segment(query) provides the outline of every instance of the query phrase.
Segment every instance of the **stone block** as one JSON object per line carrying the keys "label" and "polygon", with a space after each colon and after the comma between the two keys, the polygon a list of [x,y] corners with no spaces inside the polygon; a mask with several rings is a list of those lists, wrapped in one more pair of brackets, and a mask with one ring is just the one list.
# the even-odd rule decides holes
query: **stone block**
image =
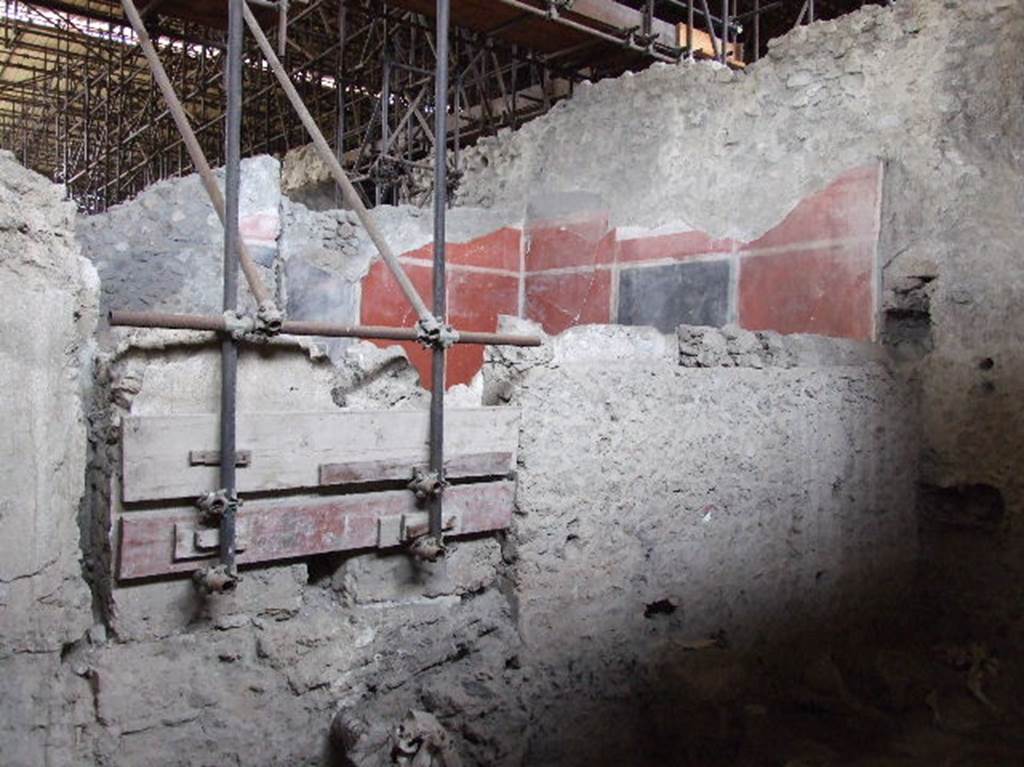
{"label": "stone block", "polygon": [[404,553],[366,554],[349,559],[335,577],[336,586],[341,589],[356,603],[385,602],[454,595],[478,592],[494,582],[501,559],[500,544],[493,538],[452,542],[447,556],[435,563],[420,562]]}

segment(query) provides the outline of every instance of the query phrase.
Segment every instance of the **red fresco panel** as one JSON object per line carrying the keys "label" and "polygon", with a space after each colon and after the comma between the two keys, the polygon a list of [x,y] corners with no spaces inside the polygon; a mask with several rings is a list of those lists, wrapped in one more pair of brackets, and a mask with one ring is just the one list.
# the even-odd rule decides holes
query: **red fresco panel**
{"label": "red fresco panel", "polygon": [[874,244],[864,244],[832,249],[791,251],[772,254],[744,256],[741,261],[739,281],[739,320],[742,327],[753,330],[771,330],[783,333],[808,333],[870,341],[874,335]]}
{"label": "red fresco panel", "polygon": [[[528,230],[529,237],[526,258],[526,271],[533,272],[576,266],[588,266],[611,263],[614,257],[614,249],[608,246],[608,213],[596,212],[588,216],[581,215],[571,220],[560,222],[544,222],[531,225]],[[614,232],[610,242],[614,242]]]}
{"label": "red fresco panel", "polygon": [[[378,261],[373,264],[367,277],[362,282],[361,316],[363,324],[392,325],[411,328],[418,319],[384,261]],[[403,264],[406,273],[429,308],[432,291],[432,270],[428,262],[422,266],[411,264]]]}
{"label": "red fresco panel", "polygon": [[[492,332],[497,331],[498,315],[517,315],[519,304],[519,276],[508,276],[452,270],[448,270],[449,322],[458,329]],[[482,367],[484,347],[480,346],[457,345],[448,354],[447,382],[449,386],[468,383]],[[431,380],[428,374],[424,380]]]}
{"label": "red fresco panel", "polygon": [[759,238],[741,247],[745,252],[809,242],[830,242],[854,238],[877,239],[877,219],[880,202],[879,196],[880,164],[872,164],[853,169],[843,174],[822,191],[805,197],[786,218]]}
{"label": "red fresco panel", "polygon": [[[454,327],[466,330],[495,332],[499,314],[518,315],[519,289],[519,276],[464,271],[454,266],[447,271],[449,320]],[[362,323],[408,327],[414,326],[417,318],[385,264],[377,261],[362,283]],[[468,383],[483,365],[483,346],[458,345],[448,352],[447,386]],[[424,386],[429,388],[431,381],[431,352],[414,342],[402,342],[402,346],[419,372]],[[405,264],[406,270],[417,289],[427,298],[431,295],[432,268],[425,262],[423,266]],[[394,345],[394,341],[374,341],[382,347]]]}
{"label": "red fresco panel", "polygon": [[[870,339],[874,333],[874,251],[878,230],[880,164],[874,163],[847,171],[821,191],[806,197],[786,218],[755,241],[744,244],[728,238],[717,239],[699,230],[619,240],[617,230],[609,229],[606,211],[582,211],[562,219],[536,221],[527,227],[525,316],[540,322],[548,333],[557,333],[577,324],[611,322],[609,303],[614,272],[586,267],[654,261],[678,261],[711,253],[759,253],[757,259],[742,257],[738,313],[744,326]],[[522,231],[508,227],[464,243],[450,245],[449,300],[452,324],[469,329],[494,331],[498,314],[517,314]],[[383,264],[377,263],[364,283],[362,318],[365,323],[410,326],[416,319]],[[449,354],[449,385],[468,382],[482,366],[482,349],[459,346]],[[425,296],[430,294],[429,260],[432,249],[429,245],[405,256],[423,260],[424,268],[410,267],[409,274]],[[414,344],[403,344],[426,386],[430,384],[429,353]],[[460,272],[459,265],[509,270],[508,276]],[[551,271],[578,268],[580,272]],[[841,241],[846,249],[835,249]]]}
{"label": "red fresco panel", "polygon": [[[520,270],[520,250],[522,246],[522,233],[519,228],[506,227],[463,243],[448,243],[446,249],[446,261],[448,265],[467,265],[506,270],[517,274]],[[433,247],[432,243],[405,254],[406,257],[431,261],[433,257]]]}
{"label": "red fresco panel", "polygon": [[575,325],[610,322],[611,270],[595,270],[585,272],[530,275],[526,280],[526,317],[541,323],[546,333],[555,334]]}

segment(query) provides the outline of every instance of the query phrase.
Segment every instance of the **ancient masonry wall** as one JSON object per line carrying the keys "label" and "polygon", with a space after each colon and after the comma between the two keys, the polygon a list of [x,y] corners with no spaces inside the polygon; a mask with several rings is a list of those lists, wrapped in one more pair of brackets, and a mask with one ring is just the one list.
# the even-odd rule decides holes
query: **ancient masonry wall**
{"label": "ancient masonry wall", "polygon": [[[4,561],[17,561],[35,531],[58,530],[35,543],[39,562],[6,576],[1,629],[5,678],[20,693],[1,700],[0,756],[4,764],[193,765],[197,763],[330,764],[342,755],[358,766],[389,764],[393,729],[411,708],[431,711],[446,728],[467,765],[574,764],[648,744],[649,713],[674,704],[690,672],[672,647],[711,647],[718,662],[739,674],[754,648],[763,662],[785,663],[803,628],[827,624],[842,632],[850,621],[900,605],[915,550],[913,503],[915,427],[907,390],[873,346],[728,329],[684,328],[677,334],[604,326],[572,328],[531,352],[491,352],[480,388],[460,398],[522,411],[515,520],[508,532],[458,541],[445,562],[417,566],[404,554],[325,555],[248,568],[237,594],[204,600],[186,578],[124,584],[113,578],[110,513],[119,485],[120,423],[126,416],[217,412],[217,347],[203,335],[104,330],[93,373],[75,360],[88,348],[97,287],[91,270],[77,259],[68,208],[48,183],[9,166],[8,295],[16,296],[43,253],[69,253],[64,268],[39,271],[40,296],[74,295],[7,339],[29,338],[37,324],[61,336],[8,391],[25,391],[44,379],[60,383],[40,400],[35,424],[67,418],[60,440],[18,420],[22,402],[5,407],[10,454],[23,462],[17,482],[5,483],[4,524],[26,533],[3,539]],[[318,350],[282,342],[246,350],[240,362],[241,413],[403,408],[425,413],[425,394],[400,350],[353,343],[333,363]],[[740,710],[747,697],[708,700],[689,690],[686,704]],[[68,492],[53,494],[48,464],[68,473]],[[27,224],[13,215],[29,200],[37,212]],[[654,709],[624,707],[632,695],[653,702]],[[768,683],[747,679],[743,691]]]}
{"label": "ancient masonry wall", "polygon": [[887,370],[874,350],[853,342],[682,326],[675,338],[649,329],[592,326],[568,329],[537,354],[494,352],[502,364],[485,373],[486,393],[523,408],[517,522],[504,550],[519,635],[525,699],[531,701],[528,764],[670,764],[684,734],[696,753],[723,735],[713,722],[740,721],[744,703],[766,692],[758,663],[786,667],[820,653],[825,635],[865,626],[906,601],[916,547],[914,511],[914,408],[904,384]]}
{"label": "ancient masonry wall", "polygon": [[[878,336],[901,355],[920,387],[924,421],[922,527],[927,547],[920,583],[940,621],[937,631],[1019,640],[1024,634],[1019,606],[1024,598],[1024,470],[1024,426],[1018,382],[1024,361],[1020,343],[1024,230],[1024,96],[1024,62],[1016,53],[1024,42],[1024,5],[1014,0],[978,0],[962,3],[904,0],[887,7],[870,6],[840,19],[799,28],[773,43],[768,56],[742,73],[708,65],[655,66],[642,73],[578,88],[574,97],[517,131],[483,139],[469,153],[458,199],[467,205],[520,209],[542,194],[599,196],[610,227],[696,230],[711,240],[754,241],[800,207],[800,201],[852,168],[880,162],[883,166],[878,254]],[[824,303],[850,296],[850,284],[830,284],[832,248],[808,248],[794,267],[812,275]],[[592,253],[599,253],[592,238],[576,238]],[[670,247],[685,258],[685,241]]]}
{"label": "ancient masonry wall", "polygon": [[5,308],[0,319],[0,516],[3,532],[0,544],[0,675],[4,679],[0,707],[0,762],[12,765],[78,763],[80,728],[93,719],[87,690],[68,661],[87,635],[102,635],[102,625],[93,633],[93,606],[79,545],[79,516],[85,500],[86,434],[86,390],[91,379],[98,282],[94,268],[81,256],[71,232],[75,214],[74,203],[64,202],[62,190],[21,167],[9,152],[0,152],[0,290]]}
{"label": "ancient masonry wall", "polygon": [[[761,236],[747,241],[714,237],[683,225],[648,228],[611,225],[607,203],[594,194],[569,193],[540,194],[519,210],[457,207],[449,214],[449,318],[457,328],[493,332],[501,314],[536,320],[549,334],[589,322],[652,326],[669,333],[679,324],[738,325],[747,329],[813,333],[865,340],[878,337],[878,241],[882,171],[876,163],[850,169],[798,202],[795,208]],[[352,213],[337,209],[314,210],[281,194],[291,175],[270,157],[256,157],[243,163],[242,231],[280,302],[292,318],[409,327],[415,319],[400,290]],[[222,242],[218,223],[194,176],[153,185],[134,200],[82,221],[78,233],[104,279],[103,308],[218,313]],[[420,209],[386,207],[375,211],[402,263],[422,295],[431,295],[432,222]],[[451,351],[448,386],[470,384],[484,365],[481,348],[459,347]],[[430,355],[413,342],[401,345],[426,384],[429,380]],[[342,339],[319,339],[333,359],[340,360],[350,342]]]}
{"label": "ancient masonry wall", "polygon": [[[925,448],[916,434],[914,396],[877,349],[841,341],[687,328],[676,334],[603,326],[570,328],[535,352],[492,352],[482,377],[483,401],[522,409],[516,519],[507,534],[462,542],[437,569],[416,570],[404,556],[328,556],[252,569],[237,595],[209,603],[179,579],[126,588],[110,580],[103,515],[118,448],[115,425],[127,413],[215,412],[216,355],[207,338],[103,333],[95,387],[89,365],[96,282],[77,256],[69,209],[52,187],[3,156],[2,290],[20,309],[4,315],[5,440],[2,557],[0,662],[11,693],[0,699],[0,760],[5,764],[326,764],[343,752],[357,765],[388,763],[388,733],[412,706],[437,714],[469,765],[666,761],[650,731],[684,710],[700,741],[743,714],[765,664],[783,664],[807,626],[844,626],[905,598],[916,547],[915,482],[919,458],[943,514],[925,517],[929,524],[973,525],[974,537],[925,538],[944,577],[986,585],[943,607],[965,630],[1016,629],[1010,606],[1019,604],[1020,532],[1003,526],[1021,511],[1018,323],[1022,128],[1017,51],[1023,31],[1020,4],[988,0],[957,6],[909,1],[793,32],[745,76],[703,66],[663,68],[593,87],[520,133],[481,144],[479,167],[467,176],[463,199],[495,210],[471,213],[464,243],[526,220],[532,192],[597,192],[608,209],[608,229],[673,227],[741,241],[755,240],[849,169],[884,163],[879,255],[883,270],[881,331],[914,371],[923,391]],[[242,360],[243,409],[423,407],[423,394],[402,354],[361,344],[331,349],[334,364],[296,347],[251,351]],[[277,198],[279,222],[305,217],[288,256],[289,226],[265,219],[246,234],[267,244],[266,267],[294,312],[307,303],[290,295],[307,273],[310,305],[354,311],[345,291],[372,268],[346,214],[302,211]],[[198,252],[157,290],[144,293],[150,273],[174,266],[173,246],[129,281],[122,274],[159,245],[87,229],[78,229],[104,280],[103,299],[149,297],[140,308],[197,308],[196,295],[217,311],[217,227],[181,244]],[[408,232],[406,255],[428,243],[426,218],[398,211],[388,230]],[[947,503],[952,492],[972,501],[972,520]],[[635,125],[611,151],[608,125]],[[183,192],[178,225],[196,219]],[[156,200],[151,224],[176,213]],[[339,280],[331,295],[316,292],[325,275]],[[86,454],[91,454],[89,502],[85,502]]]}

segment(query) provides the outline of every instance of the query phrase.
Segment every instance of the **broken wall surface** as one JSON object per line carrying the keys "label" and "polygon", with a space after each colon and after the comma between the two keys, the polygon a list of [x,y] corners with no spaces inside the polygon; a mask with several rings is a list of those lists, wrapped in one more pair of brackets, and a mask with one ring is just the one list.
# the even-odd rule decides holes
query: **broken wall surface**
{"label": "broken wall surface", "polygon": [[94,269],[80,254],[71,232],[76,208],[63,199],[63,190],[18,164],[10,152],[0,152],[0,287],[5,309],[0,322],[0,518],[0,676],[4,681],[0,704],[0,764],[12,765],[79,763],[83,753],[78,734],[91,717],[87,683],[74,674],[66,658],[93,625],[93,607],[79,544],[79,512],[85,493],[86,439],[86,391],[90,383],[98,283]]}
{"label": "broken wall surface", "polygon": [[[80,217],[76,228],[85,255],[96,264],[102,280],[102,310],[136,310],[213,315],[222,313],[223,228],[196,174],[177,179],[164,180],[102,214]],[[240,230],[266,287],[291,319],[354,324],[359,320],[360,282],[368,270],[373,253],[360,247],[361,230],[353,213],[340,210],[314,211],[282,195],[280,163],[270,156],[259,156],[242,161],[240,193]],[[340,358],[349,342],[344,339],[319,339],[333,357]],[[250,310],[256,304],[244,279],[239,282],[242,310]],[[222,184],[223,171],[216,172]]]}
{"label": "broken wall surface", "polygon": [[[223,227],[196,173],[183,178],[160,181],[146,189],[130,201],[111,207],[106,213],[78,218],[77,233],[84,253],[94,262],[102,280],[101,306],[104,312],[114,309],[203,314],[220,314],[223,306]],[[281,229],[279,167],[277,161],[265,156],[243,161],[240,191],[240,230],[268,288],[273,294],[276,283],[277,240]],[[239,282],[243,307],[253,302],[243,279]],[[218,180],[223,186],[223,170],[217,171]]]}
{"label": "broken wall surface", "polygon": [[[916,425],[908,388],[870,347],[807,337],[682,327],[678,339],[647,329],[594,326],[567,330],[539,354],[496,349],[487,392],[523,408],[517,519],[505,549],[520,637],[525,697],[532,702],[527,765],[591,764],[727,764],[751,733],[727,735],[700,722],[732,720],[749,701],[769,694],[758,676],[767,666],[798,667],[840,635],[906,605],[916,551],[914,505]],[[720,739],[725,750],[694,759],[693,754]]]}
{"label": "broken wall surface", "polygon": [[[587,322],[650,325],[668,333],[679,324],[738,325],[749,328],[867,339],[877,337],[878,272],[877,255],[881,168],[876,162],[846,171],[824,189],[806,196],[789,214],[760,237],[747,241],[716,237],[675,225],[653,229],[611,225],[606,203],[595,194],[563,193],[536,196],[520,209],[455,207],[449,214],[447,244],[449,321],[458,329],[493,333],[502,314],[535,320],[550,334]],[[279,193],[292,182],[272,157],[247,159],[242,168],[242,232],[262,268],[264,278],[291,319],[410,328],[416,323],[414,312],[353,212],[336,208],[312,209]],[[104,275],[104,309],[149,309],[174,312],[219,313],[222,239],[216,214],[201,193],[197,176],[160,183],[107,213],[82,219],[79,228],[85,251]],[[391,247],[422,297],[431,295],[433,229],[430,218],[419,208],[380,206],[373,210]],[[450,352],[447,386],[470,384],[482,368],[484,355],[481,347],[458,346]],[[430,353],[413,341],[401,344],[426,386],[430,384]],[[335,361],[342,360],[349,338],[318,339]]]}
{"label": "broken wall surface", "polygon": [[[116,568],[123,419],[216,415],[219,387],[217,344],[208,334],[111,329],[97,355],[95,380],[77,356],[89,343],[96,291],[88,265],[76,260],[68,209],[55,188],[10,167],[10,199],[53,211],[57,222],[12,219],[11,297],[23,292],[25,279],[59,304],[44,303],[48,330],[62,335],[11,388],[40,391],[38,422],[64,431],[40,444],[36,427],[11,429],[11,466],[24,459],[4,516],[50,534],[33,549],[43,561],[10,574],[1,634],[6,685],[0,748],[5,764],[187,765],[204,764],[392,764],[393,730],[410,709],[429,710],[447,730],[466,765],[622,763],[625,750],[647,744],[630,763],[654,762],[675,729],[652,724],[648,712],[667,717],[683,703],[708,700],[672,648],[701,647],[737,673],[753,652],[773,662],[806,628],[827,620],[838,631],[866,609],[877,619],[884,605],[898,604],[915,541],[911,530],[913,415],[903,387],[873,349],[740,331],[684,328],[678,336],[603,326],[573,329],[536,350],[493,351],[484,373],[484,402],[521,411],[516,517],[507,533],[456,539],[443,562],[419,563],[404,553],[365,551],[307,556],[248,566],[235,594],[204,597],[186,576],[121,581]],[[331,413],[349,409],[406,410],[427,418],[426,397],[403,353],[352,343],[339,363],[285,339],[243,350],[239,373],[239,413]],[[81,385],[91,386],[88,409],[92,450],[85,445]],[[744,701],[738,694],[708,704],[734,712]],[[7,561],[22,562],[25,537],[16,536]],[[68,485],[54,494],[50,464]],[[60,270],[42,255],[65,254]]]}
{"label": "broken wall surface", "polygon": [[[241,173],[240,228],[265,284],[290,319],[330,322],[342,325],[369,324],[411,328],[417,320],[353,211],[315,204],[294,189],[294,180],[273,157],[261,156],[243,160]],[[102,314],[113,309],[220,315],[222,304],[223,237],[221,224],[196,175],[156,183],[132,199],[101,214],[79,218],[77,230],[84,254],[95,263],[103,281]],[[522,216],[494,210],[460,209],[451,213],[449,224],[449,309],[452,322],[463,329],[494,332],[499,314],[520,314]],[[374,213],[421,295],[430,298],[432,222],[419,208],[379,207]],[[483,349],[463,346],[452,350],[448,386],[469,383],[482,367]],[[429,354],[416,343],[402,344],[426,385],[430,377]],[[342,362],[352,340],[344,338],[319,338],[332,360]],[[255,305],[244,279],[239,285],[243,312]],[[282,189],[296,195],[296,200],[282,194]]]}
{"label": "broken wall surface", "polygon": [[[369,553],[321,555],[244,567],[238,591],[217,597],[203,597],[188,576],[124,581],[116,576],[117,553],[109,552],[105,587],[99,595],[108,635],[76,659],[94,685],[95,717],[85,737],[93,763],[183,765],[226,763],[313,765],[337,763],[329,734],[336,707],[346,701],[379,730],[383,740],[410,707],[445,709],[467,727],[481,726],[480,736],[466,753],[481,765],[498,761],[500,736],[510,743],[514,718],[498,721],[481,699],[498,695],[480,681],[480,693],[445,704],[448,688],[458,689],[463,674],[492,674],[500,690],[506,649],[515,644],[506,603],[493,587],[501,552],[494,538],[453,542],[450,557],[437,565],[414,566],[408,557]],[[117,496],[122,486],[121,425],[126,418],[216,414],[219,400],[218,347],[205,334],[118,333],[119,345],[101,360],[100,422],[107,437],[93,462],[108,481],[95,483],[94,514],[103,515],[116,552],[119,520],[111,515],[150,514],[151,507],[122,513]],[[363,344],[349,347],[344,367],[336,367],[322,355],[283,342],[244,350],[239,361],[239,418],[252,413],[274,413],[286,423],[289,414],[329,413],[343,408],[409,409],[427,419],[426,400],[403,356]],[[466,654],[474,657],[464,668],[448,665]],[[378,754],[388,752],[378,739]],[[294,501],[294,492],[278,502]]]}
{"label": "broken wall surface", "polygon": [[[886,8],[870,6],[842,18],[798,28],[772,43],[769,55],[742,73],[704,64],[653,67],[642,73],[577,88],[574,98],[516,132],[483,139],[469,152],[458,198],[466,205],[525,206],[538,194],[585,191],[603,198],[610,226],[682,228],[715,239],[755,240],[846,170],[881,161],[884,166],[878,258],[880,273],[879,337],[903,354],[920,385],[924,412],[922,523],[930,547],[921,580],[946,631],[1022,638],[1024,535],[1017,521],[1024,510],[1023,434],[1017,382],[1024,362],[1020,346],[1021,250],[1024,243],[1024,179],[1020,149],[1024,144],[1024,64],[1016,53],[1024,41],[1024,5],[1013,0],[979,0],[963,3],[904,0]],[[798,280],[810,269],[828,277],[827,251],[795,264],[789,276]],[[827,280],[819,283],[824,295],[832,295]]]}
{"label": "broken wall surface", "polygon": [[[221,763],[286,764],[391,764],[392,730],[410,708],[431,711],[447,729],[466,765],[660,764],[677,731],[673,716],[712,708],[733,717],[754,693],[769,689],[765,666],[781,665],[813,636],[814,649],[868,615],[878,625],[887,609],[901,606],[915,549],[913,510],[915,423],[907,389],[875,349],[804,337],[682,327],[677,337],[649,330],[596,326],[572,329],[537,350],[491,350],[484,377],[486,401],[522,411],[516,518],[507,534],[453,541],[449,555],[437,564],[418,563],[405,553],[351,552],[246,567],[236,593],[204,598],[186,577],[122,583],[107,571],[109,590],[96,589],[105,628],[69,656],[68,664],[83,680],[75,700],[90,713],[78,734],[83,763],[116,765]],[[202,334],[120,333],[119,346],[101,359],[94,428],[102,439],[93,462],[112,482],[94,482],[96,514],[120,488],[118,422],[127,417],[187,416],[217,411],[217,346]],[[360,345],[364,358],[339,367],[289,345],[273,345],[244,351],[239,372],[239,412],[329,412],[340,407],[426,409],[411,370],[394,366],[397,357]],[[708,692],[688,657],[696,651],[735,683],[727,692]],[[692,741],[718,748],[717,737],[695,732]]]}

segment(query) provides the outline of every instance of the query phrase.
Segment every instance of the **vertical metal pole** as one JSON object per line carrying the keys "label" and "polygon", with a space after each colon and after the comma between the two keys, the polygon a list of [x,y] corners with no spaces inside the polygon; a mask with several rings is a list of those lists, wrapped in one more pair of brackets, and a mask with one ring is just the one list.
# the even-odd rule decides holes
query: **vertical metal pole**
{"label": "vertical metal pole", "polygon": [[694,56],[693,47],[694,6],[693,0],[688,0],[687,5],[687,21],[686,44],[688,58],[692,60]]}
{"label": "vertical metal pole", "polygon": [[[391,90],[391,67],[390,50],[385,42],[382,66],[381,111],[381,152],[386,154],[386,148],[390,139],[390,112]],[[380,176],[381,165],[387,163],[386,159],[378,156],[378,172],[375,184],[376,204],[381,205],[385,199]]]}
{"label": "vertical metal pole", "polygon": [[754,61],[757,62],[760,56],[760,14],[760,0],[754,0],[754,31],[753,35],[754,41]]}
{"label": "vertical metal pole", "polygon": [[[238,262],[240,162],[242,91],[243,0],[229,0],[228,46],[225,79],[226,97],[225,154],[226,158],[224,280],[223,305],[224,311],[236,311],[238,299]],[[222,489],[226,492],[228,503],[220,522],[220,560],[229,576],[235,575],[236,501],[236,408],[238,343],[228,335],[222,342],[222,372],[220,442],[220,473]]]}
{"label": "vertical metal pole", "polygon": [[[448,0],[436,0],[436,17],[435,133],[433,296],[433,313],[441,324],[445,325],[447,320],[446,297],[446,260],[447,150],[448,41],[450,5]],[[430,415],[430,471],[443,481],[445,368],[446,352],[440,344],[432,351],[432,385]],[[443,507],[442,492],[432,496],[429,514],[429,534],[440,543],[442,532],[442,517]]]}
{"label": "vertical metal pole", "polygon": [[721,29],[721,61],[724,65],[728,59],[729,29],[729,0],[722,0]]}
{"label": "vertical metal pole", "polygon": [[287,53],[288,0],[278,0],[278,56],[284,59]]}
{"label": "vertical metal pole", "polygon": [[[345,58],[346,50],[346,32],[347,10],[346,0],[338,0],[338,40],[339,44],[338,65],[335,76],[337,120],[336,121],[336,154],[339,164],[343,163],[344,157],[345,115],[346,104],[345,100],[346,74]],[[335,204],[340,207],[342,200],[340,191],[335,184]]]}
{"label": "vertical metal pole", "polygon": [[[85,187],[88,192],[89,180],[88,170],[92,148],[91,135],[91,124],[92,108],[90,96],[91,69],[90,64],[90,46],[86,45],[84,52],[83,76],[84,84],[83,106],[84,110],[84,130],[82,158],[85,172],[84,181]],[[23,163],[27,165],[27,155],[23,159]]]}
{"label": "vertical metal pole", "polygon": [[814,0],[809,0],[808,9],[809,23],[814,23],[815,19],[815,7]]}
{"label": "vertical metal pole", "polygon": [[[456,172],[460,172],[461,166],[460,144],[461,142],[461,123],[460,112],[461,108],[460,91],[463,84],[463,72],[460,71],[456,78],[456,84],[453,90],[453,108],[452,113],[454,122],[453,137],[453,164]],[[456,61],[458,66],[458,56],[456,53]]]}
{"label": "vertical metal pole", "polygon": [[[734,28],[732,33],[733,51],[733,60],[738,63],[742,63],[743,58],[739,53],[739,33],[735,27]],[[736,21],[739,16],[738,0],[731,0],[731,14],[733,21],[734,26]]]}
{"label": "vertical metal pole", "polygon": [[[109,183],[111,163],[111,154],[113,150],[111,132],[110,102],[113,97],[112,70],[114,53],[112,47],[107,47],[105,61],[105,88],[103,112],[103,177],[101,181],[102,199],[102,210],[106,210],[109,204]],[[108,23],[107,32],[111,39],[113,38],[113,25]]]}
{"label": "vertical metal pole", "polygon": [[518,46],[513,46],[513,54],[514,64],[511,77],[512,87],[511,104],[512,102],[512,114],[510,122],[512,129],[515,130],[519,127],[518,118],[518,95],[519,91],[518,82],[518,76],[520,67],[520,63]]}
{"label": "vertical metal pole", "polygon": [[[452,114],[454,123],[453,136],[453,165],[454,169],[457,175],[461,168],[460,146],[461,142],[460,91],[463,81],[463,68],[461,64],[461,49],[459,44],[460,38],[457,28],[455,37],[454,52],[454,58],[457,72],[452,95],[453,99]],[[497,76],[501,77],[500,70]]]}

